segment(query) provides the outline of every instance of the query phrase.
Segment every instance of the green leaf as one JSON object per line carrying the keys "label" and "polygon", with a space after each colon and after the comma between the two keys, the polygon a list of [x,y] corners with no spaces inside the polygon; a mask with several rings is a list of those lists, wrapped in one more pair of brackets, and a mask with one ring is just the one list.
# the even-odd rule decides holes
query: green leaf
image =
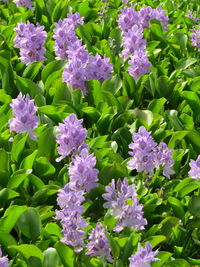
{"label": "green leaf", "polygon": [[45,202],[48,198],[49,197],[57,193],[60,188],[59,186],[55,185],[51,184],[53,185],[46,185],[42,188],[36,192],[35,193],[33,196],[32,201],[34,202],[45,203]]}
{"label": "green leaf", "polygon": [[161,229],[161,233],[166,236],[167,241],[168,240],[173,232],[173,230],[179,226],[180,222],[180,220],[178,218],[169,216],[168,217],[164,219],[161,223],[162,227]]}
{"label": "green leaf", "polygon": [[60,258],[55,248],[50,247],[49,249],[48,247],[48,249],[44,251],[44,260],[43,267],[51,267],[60,266],[61,264]]}
{"label": "green leaf", "polygon": [[33,98],[37,95],[43,95],[43,92],[41,88],[37,85],[32,80],[20,77],[21,76],[16,76],[16,85],[19,91],[23,93],[24,94],[29,94],[31,98]]}
{"label": "green leaf", "polygon": [[184,219],[185,213],[185,212],[181,203],[179,200],[173,197],[169,197],[168,200],[168,201],[170,205],[173,210],[175,216],[181,219]]}
{"label": "green leaf", "polygon": [[55,138],[53,132],[53,127],[48,127],[50,128],[46,128],[40,135],[38,139],[38,156],[41,156],[46,157],[50,160],[53,157],[55,148]]}
{"label": "green leaf", "polygon": [[23,212],[27,210],[28,207],[26,206],[22,206],[12,205],[5,211],[4,215],[0,220],[0,230],[4,231],[8,233],[10,232],[15,225],[18,219]]}
{"label": "green leaf", "polygon": [[[13,236],[5,232],[1,231],[0,232],[0,245],[2,245],[4,247],[8,248],[8,246],[13,245],[17,245],[17,242]],[[16,253],[12,249],[8,249],[9,254],[13,257],[14,257]]]}
{"label": "green leaf", "polygon": [[82,111],[86,114],[95,122],[99,119],[101,115],[100,113],[96,108],[92,107],[86,107],[82,108]]}
{"label": "green leaf", "polygon": [[120,253],[120,248],[116,240],[113,238],[108,234],[105,236],[107,236],[111,249],[112,254],[116,260],[117,258],[118,260]]}
{"label": "green leaf", "polygon": [[183,91],[182,93],[182,97],[185,98],[186,101],[189,105],[192,110],[195,117],[197,118],[199,116],[200,110],[200,100],[198,96],[195,92],[187,91]]}
{"label": "green leaf", "polygon": [[126,244],[124,248],[123,253],[122,259],[124,264],[128,264],[129,260],[128,260],[131,255],[133,254],[135,248],[136,251],[136,248],[139,241],[139,239],[141,235],[142,234],[137,234],[133,232],[134,233],[131,233]]}
{"label": "green leaf", "polygon": [[199,188],[200,188],[200,183],[196,182],[193,182],[189,183],[183,186],[178,192],[178,196],[181,198],[187,195],[193,191]]}
{"label": "green leaf", "polygon": [[23,235],[27,236],[26,237],[31,239],[36,238],[40,235],[41,231],[41,221],[40,216],[38,212],[35,208],[29,207],[25,212],[21,214],[16,224],[19,229]]}
{"label": "green leaf", "polygon": [[47,64],[42,71],[42,80],[45,85],[45,83],[46,81],[49,76],[54,72],[60,69],[64,68],[65,64],[66,66],[66,61],[62,60],[57,60],[53,61]]}
{"label": "green leaf", "polygon": [[18,188],[25,179],[27,179],[29,174],[23,173],[25,174],[16,174],[15,176],[15,174],[11,176],[11,178],[9,179],[7,187],[10,189],[14,189]]}
{"label": "green leaf", "polygon": [[192,197],[191,199],[188,207],[190,212],[193,216],[200,216],[200,196],[192,196]]}
{"label": "green leaf", "polygon": [[191,266],[188,262],[183,259],[177,259],[175,260],[165,264],[164,265],[163,267],[181,267],[179,266],[184,267],[191,267]]}
{"label": "green leaf", "polygon": [[163,235],[157,235],[155,236],[151,236],[147,238],[149,239],[147,239],[150,243],[153,249],[155,247],[162,242],[166,240],[166,237]]}
{"label": "green leaf", "polygon": [[34,164],[34,168],[36,172],[39,176],[43,176],[46,177],[50,176],[55,173],[56,170],[54,166],[50,163],[46,157],[41,157],[37,158]]}
{"label": "green leaf", "polygon": [[27,66],[23,73],[23,78],[27,78],[31,80],[32,80],[36,77],[40,70],[43,64],[43,62],[39,61],[41,62],[34,62]]}
{"label": "green leaf", "polygon": [[12,66],[10,61],[6,59],[3,53],[2,54],[1,52],[2,56],[0,56],[0,67],[2,83],[2,87],[8,94],[12,93],[15,87],[14,84],[14,75]]}
{"label": "green leaf", "polygon": [[105,80],[102,85],[102,90],[106,91],[107,90],[111,91],[114,95],[119,91],[122,86],[122,82],[118,74],[115,75],[111,78]]}
{"label": "green leaf", "polygon": [[87,13],[88,12],[90,11],[89,2],[86,0],[84,1],[77,6],[77,9],[78,11],[81,16],[85,16]]}
{"label": "green leaf", "polygon": [[171,150],[171,148],[175,148],[177,144],[178,143],[187,135],[189,134],[189,131],[178,131],[174,133],[170,139],[169,144],[168,142],[168,146]]}
{"label": "green leaf", "polygon": [[148,110],[150,110],[154,113],[160,113],[161,110],[164,109],[164,104],[166,103],[167,99],[166,100],[163,96],[163,98],[157,99],[152,100],[149,104],[148,106]]}
{"label": "green leaf", "polygon": [[23,160],[20,165],[20,169],[32,169],[33,165],[34,162],[38,152],[36,149],[34,152],[25,158]]}
{"label": "green leaf", "polygon": [[23,245],[15,246],[10,246],[9,248],[15,249],[18,253],[19,253],[27,260],[32,257],[34,257],[39,258],[42,263],[44,258],[43,254],[39,248],[34,245],[26,244],[21,244]]}
{"label": "green leaf", "polygon": [[18,134],[14,139],[14,141],[12,145],[11,156],[11,160],[14,161],[18,162],[19,160],[20,155],[24,149],[27,138],[27,136],[26,134],[23,138],[23,134]]}
{"label": "green leaf", "polygon": [[59,255],[64,266],[65,267],[75,267],[74,258],[75,257],[74,252],[71,248],[64,244],[60,242],[57,242],[55,245],[55,247]]}
{"label": "green leaf", "polygon": [[134,118],[138,118],[139,119],[147,124],[147,126],[150,126],[152,124],[153,120],[153,115],[151,111],[147,110],[141,110],[137,108],[133,109],[135,110],[131,110],[131,113]]}
{"label": "green leaf", "polygon": [[183,58],[179,60],[175,67],[176,70],[181,69],[185,70],[186,69],[190,66],[196,63],[197,61],[197,59],[195,58],[186,58],[188,59]]}
{"label": "green leaf", "polygon": [[163,265],[172,255],[172,253],[164,251],[159,252],[156,256],[156,258],[157,258],[161,259],[152,263],[152,267],[159,267],[163,266]]}

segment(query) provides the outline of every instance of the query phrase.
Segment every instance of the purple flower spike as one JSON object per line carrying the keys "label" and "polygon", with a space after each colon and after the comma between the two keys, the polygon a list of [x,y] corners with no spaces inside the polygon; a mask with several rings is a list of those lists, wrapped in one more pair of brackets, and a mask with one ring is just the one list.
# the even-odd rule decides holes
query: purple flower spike
{"label": "purple flower spike", "polygon": [[70,186],[75,190],[81,190],[89,192],[91,189],[97,186],[98,177],[97,176],[99,171],[93,167],[96,165],[96,159],[93,153],[89,155],[89,154],[87,149],[83,149],[80,153],[80,155],[76,155],[75,157],[70,164],[69,168],[70,180]]}
{"label": "purple flower spike", "polygon": [[12,118],[8,121],[11,133],[13,131],[19,133],[24,131],[28,131],[30,139],[36,139],[36,135],[33,131],[38,125],[39,117],[35,115],[37,110],[37,108],[34,104],[34,100],[31,100],[29,95],[27,94],[25,98],[23,97],[21,93],[20,93],[16,99],[12,100],[12,102],[10,105],[12,108],[12,112],[15,117],[16,118]]}
{"label": "purple flower spike", "polygon": [[170,178],[170,175],[176,173],[170,168],[174,165],[174,161],[172,158],[172,149],[168,149],[168,145],[162,142],[155,148],[154,161],[154,163],[156,168],[160,168],[160,166],[163,170],[163,175],[167,177],[168,178]]}
{"label": "purple flower spike", "polygon": [[139,16],[138,12],[135,11],[133,7],[123,7],[125,8],[121,9],[121,13],[118,18],[118,24],[120,29],[124,32],[128,32],[133,26],[134,25],[139,23]]}
{"label": "purple flower spike", "polygon": [[39,24],[35,26],[29,22],[25,23],[18,23],[16,28],[14,29],[17,33],[14,40],[14,47],[19,47],[20,49],[20,60],[27,65],[33,62],[41,61],[46,59],[44,56],[45,52],[44,43],[46,39],[46,32],[42,30],[44,30],[44,26],[40,26]]}
{"label": "purple flower spike", "polygon": [[188,171],[188,175],[192,178],[196,179],[200,179],[200,155],[199,155],[196,160],[197,161],[191,160],[189,164],[189,165],[191,168],[189,172]]}
{"label": "purple flower spike", "polygon": [[191,34],[192,39],[191,40],[192,46],[196,47],[200,53],[200,25],[199,23],[197,30],[194,26],[192,29]]}
{"label": "purple flower spike", "polygon": [[151,136],[151,132],[146,131],[145,127],[141,126],[138,131],[138,133],[134,133],[132,139],[133,137],[133,142],[129,146],[132,150],[133,151],[128,153],[134,157],[128,162],[128,168],[132,170],[135,169],[139,172],[144,171],[144,170],[148,173],[152,173],[152,171],[155,167],[153,160],[154,160],[154,156],[153,151],[156,145],[156,143]]}
{"label": "purple flower spike", "polygon": [[0,266],[3,267],[8,267],[9,266],[9,262],[7,256],[2,257],[2,252],[0,248]]}
{"label": "purple flower spike", "polygon": [[122,57],[127,58],[135,52],[135,51],[140,50],[144,50],[146,47],[146,42],[143,38],[143,35],[142,28],[135,24],[129,31],[124,33],[123,35],[122,42],[123,49],[121,55]]}
{"label": "purple flower spike", "polygon": [[102,206],[105,208],[110,208],[110,214],[115,217],[118,221],[115,228],[114,227],[114,231],[118,232],[122,231],[125,227],[135,227],[136,230],[140,230],[145,228],[144,227],[147,223],[146,219],[143,218],[143,214],[142,210],[143,206],[139,204],[137,196],[134,185],[128,185],[127,179],[125,178],[123,184],[119,178],[115,187],[115,182],[113,178],[111,185],[110,186],[106,186],[106,193],[101,196],[108,201]]}
{"label": "purple flower spike", "polygon": [[153,262],[159,260],[159,258],[155,258],[155,257],[158,253],[158,250],[154,251],[152,251],[152,247],[149,242],[146,242],[146,247],[144,248],[142,248],[129,258],[130,263],[129,267],[151,267],[151,262]]}
{"label": "purple flower spike", "polygon": [[56,28],[52,31],[54,32],[53,38],[55,39],[55,44],[54,48],[55,48],[56,59],[68,59],[68,51],[70,46],[74,46],[72,45],[79,40],[75,33],[75,29],[77,28],[78,24],[83,24],[83,19],[81,18],[79,13],[75,13],[73,14],[69,14],[65,19],[57,21],[59,22],[54,24]]}
{"label": "purple flower spike", "polygon": [[85,193],[82,191],[74,191],[70,186],[70,184],[67,184],[64,188],[59,190],[57,201],[58,204],[61,209],[62,210],[56,210],[56,215],[55,219],[60,220],[63,229],[62,232],[64,236],[65,237],[61,238],[61,242],[74,247],[76,252],[77,252],[81,251],[84,247],[84,240],[85,236],[84,229],[87,225],[87,223],[83,217],[81,215],[84,211],[84,207],[80,205],[82,204],[82,203],[85,199],[83,195]]}
{"label": "purple flower spike", "polygon": [[143,50],[136,50],[133,56],[130,57],[132,58],[128,61],[129,65],[131,65],[128,69],[129,74],[135,79],[137,80],[140,76],[151,71],[150,70],[151,65],[148,59],[147,52]]}
{"label": "purple flower spike", "polygon": [[18,7],[22,7],[30,9],[34,9],[32,8],[33,2],[30,0],[13,0],[13,1],[17,6]]}
{"label": "purple flower spike", "polygon": [[113,260],[110,254],[111,251],[109,243],[105,233],[107,232],[107,228],[103,227],[101,223],[99,221],[96,225],[96,228],[92,230],[89,236],[89,241],[86,247],[88,250],[85,255],[89,255],[93,257],[105,255],[108,261],[112,263],[113,261]]}
{"label": "purple flower spike", "polygon": [[64,123],[59,123],[58,129],[60,132],[56,137],[57,142],[59,146],[58,148],[58,152],[61,156],[55,161],[59,162],[60,161],[70,154],[77,150],[82,146],[87,134],[87,130],[86,129],[82,127],[82,124],[83,120],[78,120],[75,114],[70,114],[69,116],[65,118]]}

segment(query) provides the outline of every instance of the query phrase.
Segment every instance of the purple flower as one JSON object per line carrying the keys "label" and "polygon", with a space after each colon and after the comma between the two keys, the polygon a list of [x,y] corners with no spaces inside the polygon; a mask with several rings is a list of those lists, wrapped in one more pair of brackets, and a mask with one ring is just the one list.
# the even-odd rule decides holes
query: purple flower
{"label": "purple flower", "polygon": [[149,28],[149,22],[153,17],[154,19],[154,10],[149,6],[147,7],[142,7],[138,13],[139,13],[139,23],[141,24],[142,28]]}
{"label": "purple flower", "polygon": [[110,73],[113,72],[113,68],[111,63],[109,63],[109,59],[104,56],[104,58],[101,58],[100,55],[96,54],[95,56],[90,56],[86,70],[86,79],[89,80],[97,80],[101,82],[111,77]]}
{"label": "purple flower", "polygon": [[128,69],[129,74],[135,78],[136,80],[142,75],[151,71],[150,70],[151,65],[148,59],[147,52],[143,50],[135,50],[133,57],[132,55],[129,61],[128,60],[129,65],[131,65]]}
{"label": "purple flower", "polygon": [[121,9],[121,13],[118,18],[118,22],[117,20],[120,29],[124,32],[128,32],[135,24],[139,24],[139,16],[138,12],[134,10],[134,7],[123,7],[125,8]]}
{"label": "purple flower", "polygon": [[91,189],[97,186],[98,177],[97,176],[99,171],[93,167],[96,165],[96,159],[93,153],[89,155],[89,154],[87,149],[83,149],[80,153],[80,155],[76,155],[73,159],[69,166],[70,184],[71,188],[75,190],[81,190],[89,192]]}
{"label": "purple flower", "polygon": [[200,179],[200,155],[199,155],[196,160],[197,161],[191,160],[189,164],[189,165],[191,168],[189,172],[188,171],[188,175],[192,178],[196,179]]}
{"label": "purple flower", "polygon": [[168,16],[165,15],[166,11],[167,10],[163,10],[161,7],[157,7],[157,8],[153,10],[153,18],[158,19],[156,20],[160,21],[163,26],[164,30],[167,30],[168,29],[167,24],[168,26],[168,20],[169,20]]}
{"label": "purple flower", "polygon": [[154,257],[158,254],[158,250],[154,251],[152,251],[152,247],[149,242],[146,242],[146,247],[144,248],[142,248],[129,258],[130,263],[129,267],[151,267],[151,262],[153,262],[158,260],[160,259]]}
{"label": "purple flower", "polygon": [[7,256],[2,257],[2,252],[0,247],[0,266],[3,267],[8,267],[9,266],[9,262]]}
{"label": "purple flower", "polygon": [[127,58],[131,55],[137,50],[144,50],[146,47],[146,41],[143,39],[143,35],[142,28],[135,24],[128,32],[124,32],[122,40],[122,43],[123,49],[120,56]]}
{"label": "purple flower", "polygon": [[139,172],[144,171],[144,170],[148,173],[152,173],[152,171],[155,167],[154,162],[154,155],[153,151],[156,146],[156,143],[151,136],[151,132],[146,131],[145,127],[141,126],[138,131],[138,133],[134,133],[132,138],[134,142],[130,144],[129,147],[133,151],[128,153],[134,157],[128,162],[128,168],[132,170],[135,169]]}
{"label": "purple flower", "polygon": [[200,50],[200,25],[199,23],[197,30],[194,26],[192,29],[191,34],[190,34],[192,38],[191,37],[191,41],[192,45],[198,49],[199,52]]}
{"label": "purple flower", "polygon": [[78,58],[77,59],[71,60],[70,60],[68,64],[64,70],[63,75],[63,81],[70,84],[71,85],[73,90],[78,89],[82,90],[85,96],[87,92],[86,85],[86,67],[87,67],[86,63],[84,63]]}
{"label": "purple flower", "polygon": [[64,123],[59,123],[58,129],[60,132],[56,137],[57,142],[59,146],[58,148],[58,152],[61,156],[55,161],[60,161],[70,154],[77,150],[82,146],[87,134],[87,131],[82,125],[83,120],[78,120],[75,114],[70,114],[69,116],[65,118]]}
{"label": "purple flower", "polygon": [[107,232],[107,228],[103,227],[101,223],[99,221],[96,225],[95,229],[93,229],[89,235],[89,241],[86,247],[88,250],[86,253],[86,255],[91,255],[89,256],[95,257],[105,255],[108,261],[112,263],[113,261],[113,260],[110,254],[111,251],[109,243],[105,233]]}
{"label": "purple flower", "polygon": [[155,148],[154,153],[154,163],[156,168],[162,168],[163,170],[163,175],[167,177],[168,178],[170,178],[170,175],[176,173],[170,168],[174,165],[174,161],[172,158],[172,149],[168,149],[168,145],[162,142]]}
{"label": "purple flower", "polygon": [[64,188],[59,190],[58,196],[57,198],[57,202],[61,210],[56,210],[56,215],[55,219],[60,220],[63,229],[62,232],[64,235],[63,239],[62,237],[60,241],[68,245],[75,247],[75,251],[79,252],[83,249],[84,245],[84,240],[85,236],[84,229],[87,225],[87,223],[83,217],[81,215],[84,211],[84,207],[80,204],[85,200],[84,195],[83,197],[84,192],[80,190],[78,191],[74,191],[70,186],[70,184],[67,184]]}
{"label": "purple flower", "polygon": [[36,135],[33,131],[38,125],[39,117],[35,115],[37,110],[37,108],[34,104],[34,100],[31,100],[29,95],[27,94],[25,98],[23,97],[21,93],[20,93],[16,99],[12,100],[12,102],[10,105],[12,108],[12,112],[15,117],[16,118],[12,118],[8,121],[11,133],[13,131],[19,133],[24,131],[28,131],[30,139],[36,139]]}
{"label": "purple flower", "polygon": [[75,29],[76,29],[78,24],[83,24],[83,20],[80,16],[79,13],[69,14],[65,19],[57,21],[59,22],[54,24],[56,28],[52,31],[54,32],[53,38],[55,39],[55,44],[54,48],[55,48],[56,59],[68,59],[68,51],[70,46],[72,46],[75,42],[79,41],[78,38],[75,33]]}
{"label": "purple flower", "polygon": [[46,32],[42,30],[44,30],[44,26],[40,26],[38,23],[36,27],[28,21],[27,24],[22,23],[18,23],[16,28],[14,29],[17,33],[14,40],[14,47],[19,47],[20,49],[20,60],[27,65],[33,62],[41,61],[46,59],[44,56],[45,52],[44,43],[46,39]]}
{"label": "purple flower", "polygon": [[33,9],[32,7],[33,3],[31,0],[13,0],[13,1],[17,6],[18,7],[22,7],[26,8]]}
{"label": "purple flower", "polygon": [[110,208],[110,214],[116,218],[114,219],[118,219],[116,226],[114,229],[114,231],[118,232],[122,231],[125,227],[135,227],[136,230],[140,230],[145,228],[144,227],[147,223],[146,219],[143,218],[143,214],[142,210],[143,206],[139,204],[137,196],[134,185],[128,185],[127,179],[125,178],[123,184],[119,178],[115,187],[115,182],[113,178],[110,186],[106,186],[106,193],[101,196],[108,201],[102,206],[105,208]]}

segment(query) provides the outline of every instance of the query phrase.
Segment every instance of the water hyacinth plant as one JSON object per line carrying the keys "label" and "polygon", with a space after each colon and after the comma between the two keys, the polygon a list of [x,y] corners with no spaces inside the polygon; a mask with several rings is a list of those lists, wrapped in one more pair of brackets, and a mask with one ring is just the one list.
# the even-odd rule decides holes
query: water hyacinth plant
{"label": "water hyacinth plant", "polygon": [[128,0],[109,0],[105,1],[85,0],[34,0],[30,1],[2,0],[0,4],[0,203],[0,267],[159,267],[200,267],[200,179],[200,132],[199,123],[200,105],[199,6],[196,0],[185,1],[177,0]]}

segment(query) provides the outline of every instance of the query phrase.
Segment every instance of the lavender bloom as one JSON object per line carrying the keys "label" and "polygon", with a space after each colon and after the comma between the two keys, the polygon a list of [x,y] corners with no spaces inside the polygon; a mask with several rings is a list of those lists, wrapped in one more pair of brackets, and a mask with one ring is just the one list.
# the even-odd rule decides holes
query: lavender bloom
{"label": "lavender bloom", "polygon": [[55,48],[56,59],[68,59],[68,51],[69,47],[73,45],[74,43],[78,41],[78,38],[75,33],[75,29],[76,29],[78,24],[83,24],[83,20],[80,16],[79,13],[69,14],[65,19],[57,21],[59,22],[54,24],[56,28],[52,31],[54,32],[53,38],[55,39],[55,44],[54,48]]}
{"label": "lavender bloom", "polygon": [[110,186],[106,186],[106,193],[101,196],[108,201],[103,205],[103,207],[108,208],[110,208],[110,214],[115,217],[118,221],[115,228],[114,227],[114,231],[118,232],[122,231],[124,227],[135,227],[136,230],[140,230],[145,228],[144,227],[147,223],[146,219],[143,218],[143,214],[142,210],[143,206],[138,202],[137,194],[136,194],[134,185],[128,185],[127,179],[125,178],[123,183],[122,184],[120,179],[118,179],[116,187],[115,186],[115,182],[113,178]]}
{"label": "lavender bloom", "polygon": [[95,56],[90,56],[87,68],[86,69],[87,76],[86,77],[87,80],[97,80],[101,82],[101,83],[105,80],[111,77],[110,73],[113,72],[113,68],[111,63],[109,63],[109,59],[104,56],[104,58],[101,58],[100,55],[96,54]]}
{"label": "lavender bloom", "polygon": [[83,241],[85,237],[84,229],[87,225],[87,223],[83,217],[82,219],[81,213],[85,212],[84,211],[84,207],[80,205],[85,199],[83,195],[85,193],[82,191],[74,191],[70,186],[70,184],[68,184],[63,188],[65,189],[60,189],[58,195],[57,202],[61,209],[56,211],[56,215],[55,219],[60,220],[63,228],[62,232],[64,235],[63,239],[62,237],[60,241],[68,245],[75,247],[75,251],[78,252],[82,250],[84,246],[84,241]]}
{"label": "lavender bloom", "polygon": [[34,9],[32,8],[33,2],[30,0],[13,0],[13,1],[17,6],[18,7],[22,7],[30,9]]}
{"label": "lavender bloom", "polygon": [[199,21],[199,18],[198,17],[194,17],[196,16],[196,12],[194,12],[190,10],[188,10],[186,15],[185,16],[193,20],[194,20],[195,23]]}
{"label": "lavender bloom", "polygon": [[105,255],[108,261],[112,263],[113,261],[113,260],[110,254],[111,251],[109,243],[105,233],[107,232],[107,228],[103,227],[101,223],[99,221],[96,225],[96,228],[92,230],[89,236],[89,241],[86,247],[88,250],[85,255],[89,255],[94,257],[99,256]]}
{"label": "lavender bloom", "polygon": [[42,30],[44,30],[44,26],[40,26],[38,23],[37,26],[35,26],[29,22],[28,21],[27,24],[22,23],[18,23],[16,28],[14,29],[17,33],[17,34],[14,40],[14,47],[19,47],[20,49],[20,60],[27,65],[33,62],[41,61],[46,59],[44,56],[45,52],[44,43],[46,39],[46,32]]}
{"label": "lavender bloom", "polygon": [[129,74],[135,78],[133,79],[137,79],[136,80],[142,75],[151,71],[150,70],[151,65],[148,59],[147,52],[143,50],[136,50],[134,54],[128,62],[131,66],[128,69]]}
{"label": "lavender bloom", "polygon": [[129,267],[151,267],[151,262],[153,262],[158,260],[160,259],[154,257],[158,254],[158,250],[154,251],[152,251],[152,247],[149,242],[146,242],[146,247],[144,248],[142,248],[129,258],[130,263]]}
{"label": "lavender bloom", "polygon": [[189,172],[188,173],[188,174],[191,178],[198,179],[200,178],[200,155],[199,155],[196,160],[197,161],[191,160],[189,164],[189,165],[191,168]]}
{"label": "lavender bloom", "polygon": [[58,151],[58,152],[61,156],[56,160],[57,162],[62,160],[63,159],[71,153],[72,153],[78,149],[82,146],[87,134],[87,130],[86,129],[82,127],[82,124],[83,120],[78,120],[75,114],[70,114],[69,116],[65,118],[64,123],[59,123],[58,129],[60,132],[56,137],[57,143],[59,144]]}
{"label": "lavender bloom", "polygon": [[138,24],[139,19],[139,15],[137,11],[135,11],[133,7],[123,7],[125,8],[121,9],[121,13],[118,18],[118,22],[117,20],[120,29],[124,32],[128,32],[133,26],[133,25]]}
{"label": "lavender bloom", "polygon": [[161,8],[162,7],[157,7],[157,8],[153,10],[153,18],[154,18],[160,21],[163,26],[164,30],[167,30],[168,29],[167,24],[168,26],[168,20],[169,20],[168,16],[165,15],[166,11]]}
{"label": "lavender bloom", "polygon": [[33,131],[38,125],[39,117],[35,115],[37,110],[37,108],[34,104],[34,100],[31,100],[29,95],[27,94],[25,98],[23,97],[21,93],[20,93],[16,99],[12,100],[12,102],[10,105],[12,108],[12,112],[15,117],[16,118],[12,118],[8,121],[11,133],[13,131],[19,133],[24,131],[28,131],[30,139],[36,139],[36,135]]}
{"label": "lavender bloom", "polygon": [[96,165],[96,159],[93,153],[89,155],[89,154],[87,149],[83,149],[80,153],[80,155],[76,155],[75,157],[70,164],[69,168],[70,180],[70,186],[75,190],[81,190],[89,192],[91,189],[97,186],[98,177],[97,176],[99,171],[93,167]]}
{"label": "lavender bloom", "polygon": [[9,262],[7,256],[2,257],[2,252],[0,248],[0,266],[3,267],[8,267],[9,266]]}
{"label": "lavender bloom", "polygon": [[135,24],[128,32],[124,32],[122,40],[122,43],[123,49],[120,56],[127,58],[131,55],[137,50],[144,50],[146,47],[146,42],[143,38],[143,35],[142,28]]}
{"label": "lavender bloom", "polygon": [[174,165],[174,161],[172,158],[172,149],[168,149],[168,145],[162,142],[155,148],[155,152],[154,163],[156,168],[160,168],[160,166],[163,170],[163,175],[167,177],[168,178],[170,178],[170,175],[176,173],[170,168]]}
{"label": "lavender bloom", "polygon": [[148,7],[144,7],[140,9],[139,14],[139,22],[142,26],[142,28],[149,28],[149,22],[153,17],[154,19],[154,14],[153,10],[149,5]]}
{"label": "lavender bloom", "polygon": [[192,36],[191,42],[194,47],[198,47],[197,48],[200,53],[200,23],[198,26],[198,29],[195,29],[195,27],[193,27],[191,33],[191,38]]}
{"label": "lavender bloom", "polygon": [[138,133],[134,133],[132,139],[133,137],[133,143],[130,144],[129,147],[133,151],[128,153],[134,157],[128,162],[128,168],[132,170],[135,169],[139,172],[144,171],[144,170],[148,173],[152,173],[152,171],[155,167],[153,160],[154,160],[154,156],[153,151],[156,145],[155,141],[153,139],[150,134],[152,133],[147,131],[146,131],[145,127],[141,126],[138,131]]}

